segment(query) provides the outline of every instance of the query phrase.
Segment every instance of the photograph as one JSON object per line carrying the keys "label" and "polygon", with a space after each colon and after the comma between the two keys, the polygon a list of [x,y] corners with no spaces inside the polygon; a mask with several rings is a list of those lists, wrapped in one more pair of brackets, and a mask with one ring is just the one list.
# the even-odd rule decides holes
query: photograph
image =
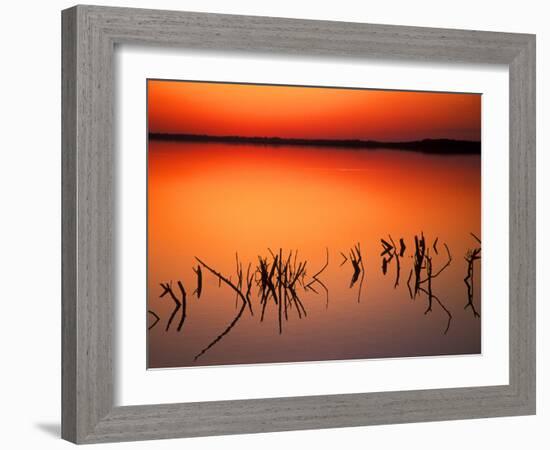
{"label": "photograph", "polygon": [[481,93],[432,92],[319,86],[304,86],[147,79],[147,360],[149,369],[202,366],[481,354]]}
{"label": "photograph", "polygon": [[[67,450],[69,445],[92,445],[92,450],[207,450],[356,449],[443,450],[548,448],[550,391],[543,386],[550,360],[550,308],[540,308],[550,290],[544,257],[550,250],[547,228],[550,157],[544,154],[550,99],[550,30],[544,2],[464,2],[450,7],[434,0],[381,2],[323,2],[219,0],[143,2],[106,0],[97,4],[34,1],[3,3],[2,41],[5,69],[0,71],[3,114],[2,228],[3,318],[2,449]],[[37,300],[27,294],[39,286]]]}

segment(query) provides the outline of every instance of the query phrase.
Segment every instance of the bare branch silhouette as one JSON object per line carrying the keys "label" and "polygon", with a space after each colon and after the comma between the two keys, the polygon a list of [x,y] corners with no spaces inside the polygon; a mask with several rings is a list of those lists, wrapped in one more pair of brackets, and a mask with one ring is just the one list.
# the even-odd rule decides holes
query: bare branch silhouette
{"label": "bare branch silhouette", "polygon": [[437,236],[434,242],[432,247],[436,255],[438,255],[437,242],[438,244],[438,237]]}
{"label": "bare branch silhouette", "polygon": [[360,303],[361,297],[362,288],[365,276],[365,269],[363,263],[363,258],[361,250],[360,243],[358,242],[351,248],[347,257],[341,251],[340,253],[345,259],[344,263],[339,266],[342,266],[346,261],[350,261],[353,271],[349,287],[352,288],[358,280],[359,281],[358,294],[358,303]]}
{"label": "bare branch silhouette", "polygon": [[406,246],[403,238],[400,238],[400,249],[399,256],[402,257],[404,256],[406,250]]}
{"label": "bare branch silhouette", "polygon": [[401,268],[400,259],[404,254],[406,249],[406,246],[403,238],[400,238],[399,243],[399,250],[391,235],[388,234],[389,242],[384,239],[380,239],[383,249],[381,253],[382,261],[382,271],[383,275],[387,275],[388,266],[391,262],[395,260],[396,266],[396,275],[394,285],[394,289],[399,285],[400,277],[400,272]]}
{"label": "bare branch silhouette", "polygon": [[[452,315],[440,299],[433,292],[432,281],[444,271],[448,268],[451,263],[452,259],[451,253],[446,243],[444,243],[448,259],[439,270],[435,271],[433,265],[433,259],[425,245],[425,239],[422,233],[421,237],[415,236],[415,249],[414,264],[413,268],[415,273],[415,286],[414,295],[410,287],[410,281],[412,277],[412,270],[409,276],[407,283],[411,297],[414,298],[419,291],[427,295],[428,303],[425,313],[426,314],[432,311],[433,300],[435,300],[447,315],[448,319],[447,325],[444,331],[444,335],[449,331]],[[422,271],[426,270],[426,277],[422,279]],[[437,237],[432,247],[436,246],[438,239]],[[423,287],[424,283],[427,287]]]}
{"label": "bare branch silhouette", "polygon": [[[321,281],[319,277],[324,271],[328,266],[329,262],[329,251],[327,246],[326,251],[326,259],[325,263],[321,269],[316,273],[312,276],[312,280],[308,285],[307,283],[306,288],[310,288],[313,284],[317,283],[322,287],[325,292],[326,296],[326,307],[328,310],[329,300],[329,291],[326,285]],[[315,290],[312,291],[316,292]]]}
{"label": "bare branch silhouette", "polygon": [[197,295],[197,297],[199,300],[202,292],[202,273],[201,266],[197,264],[197,268],[193,267],[193,271],[194,271],[197,277],[197,287],[193,293],[193,295]]}
{"label": "bare branch silhouette", "polygon": [[361,266],[361,262],[362,258],[359,246],[355,245],[351,250],[350,248],[349,259],[352,265],[354,271],[350,283],[350,289],[357,282],[362,271]]}
{"label": "bare branch silhouette", "polygon": [[166,330],[164,331],[168,331],[173,320],[176,314],[181,308],[182,312],[179,324],[176,331],[181,331],[186,317],[186,292],[180,280],[177,283],[181,293],[181,301],[177,298],[172,289],[172,282],[168,283],[159,283],[163,289],[163,291],[159,298],[161,298],[168,294],[176,305],[167,323]]}
{"label": "bare branch silhouette", "polygon": [[348,260],[347,256],[342,252],[339,253],[342,255],[343,259],[342,264],[341,262],[340,267],[344,265]]}
{"label": "bare branch silhouette", "polygon": [[[200,259],[195,256],[195,259],[205,268],[209,271],[221,281],[228,285],[229,287],[233,289],[242,301],[247,305],[249,304],[245,296],[239,288],[229,279],[224,276],[219,272],[209,266]],[[252,314],[252,308],[251,311]]]}
{"label": "bare branch silhouette", "polygon": [[[194,359],[195,361],[210,349],[224,337],[227,335],[240,319],[247,305],[249,305],[249,300],[235,284],[229,279],[225,277],[219,272],[209,266],[197,257],[194,258],[205,268],[235,291],[237,295],[242,301],[242,305],[237,314],[231,322],[222,333],[218,335],[215,339],[196,355]],[[247,279],[247,292],[249,292],[248,287],[252,282],[252,276],[248,270]],[[250,311],[252,315],[252,310],[250,307]]]}
{"label": "bare branch silhouette", "polygon": [[246,302],[243,302],[237,314],[231,322],[224,331],[220,334],[209,344],[203,349],[194,357],[194,361],[198,360],[204,354],[220,341],[223,337],[227,335],[240,319],[245,310],[247,305]]}
{"label": "bare branch silhouette", "polygon": [[411,269],[409,275],[407,282],[407,286],[409,291],[410,298],[413,299],[413,292],[410,285],[410,282],[412,278],[413,273],[413,269]]}
{"label": "bare branch silhouette", "polygon": [[415,298],[418,292],[420,286],[421,276],[421,272],[425,267],[425,263],[426,245],[424,236],[422,231],[420,237],[415,235],[415,244],[414,265],[413,265],[415,277],[415,281],[413,298]]}
{"label": "bare branch silhouette", "polygon": [[481,241],[479,237],[474,234],[475,233],[470,232],[470,234],[481,246]]}
{"label": "bare branch silhouette", "polygon": [[155,319],[155,320],[148,328],[148,330],[150,330],[155,327],[160,320],[160,318],[154,311],[150,310],[148,310],[148,313],[152,315]]}
{"label": "bare branch silhouette", "polygon": [[[392,254],[395,259],[396,263],[396,276],[394,286],[395,289],[399,284],[400,276],[400,257],[398,253],[397,254],[397,249],[395,243],[392,238],[390,234],[388,236],[392,244]],[[403,239],[401,239],[401,242],[403,242]]]}
{"label": "bare branch silhouette", "polygon": [[[423,292],[427,295],[431,295],[432,298],[435,299],[448,316],[448,319],[446,327],[443,334],[447,334],[448,330],[449,330],[452,318],[452,314],[450,312],[433,292],[431,294],[425,289],[419,286],[419,290]],[[427,314],[428,310],[424,313]]]}
{"label": "bare branch silhouette", "polygon": [[[449,249],[446,243],[444,246],[446,249],[448,257],[448,261],[442,266],[438,272],[432,275],[431,274],[431,278],[435,278],[443,272],[450,264],[452,260],[452,257]],[[420,283],[427,281],[427,279],[423,280]]]}
{"label": "bare branch silhouette", "polygon": [[[473,302],[474,288],[474,265],[475,261],[481,259],[481,247],[476,247],[478,248],[468,249],[466,254],[465,259],[467,263],[467,274],[464,280],[467,287],[467,292],[468,300],[464,308],[464,309],[471,308],[475,318],[481,317],[475,306]],[[469,233],[478,241],[481,245],[481,240],[477,236],[472,233]]]}

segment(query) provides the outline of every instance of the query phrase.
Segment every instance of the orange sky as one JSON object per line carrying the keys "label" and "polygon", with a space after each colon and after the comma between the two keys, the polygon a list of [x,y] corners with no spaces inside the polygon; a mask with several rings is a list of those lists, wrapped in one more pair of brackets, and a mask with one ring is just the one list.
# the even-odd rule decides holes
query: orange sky
{"label": "orange sky", "polygon": [[256,85],[178,81],[148,80],[148,121],[149,133],[172,133],[296,138],[347,139],[368,139],[384,141],[403,141],[430,138],[481,140],[481,95],[351,89],[317,88],[292,86]]}

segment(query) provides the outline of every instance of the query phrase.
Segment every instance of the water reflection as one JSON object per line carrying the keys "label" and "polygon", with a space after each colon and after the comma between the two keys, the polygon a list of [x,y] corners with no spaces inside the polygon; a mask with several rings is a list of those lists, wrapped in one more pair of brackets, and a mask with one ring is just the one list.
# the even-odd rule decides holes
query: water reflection
{"label": "water reflection", "polygon": [[[326,247],[326,259],[321,268],[309,277],[307,271],[308,261],[298,258],[298,250],[285,251],[281,247],[276,253],[269,248],[266,256],[258,255],[256,264],[248,263],[244,272],[243,261],[235,254],[235,273],[230,275],[225,275],[198,257],[194,257],[199,264],[191,269],[196,274],[197,286],[194,292],[199,299],[203,289],[202,267],[213,275],[220,285],[225,285],[235,293],[238,309],[227,326],[193,357],[196,361],[229,334],[238,323],[248,307],[250,317],[254,316],[253,300],[259,303],[261,309],[260,322],[264,321],[268,304],[272,303],[277,316],[279,334],[283,333],[283,323],[289,320],[289,311],[294,310],[298,319],[307,318],[307,311],[301,298],[301,293],[309,291],[319,294],[314,286],[321,286],[326,295],[326,308],[328,310],[329,288],[320,278],[329,265],[329,249]],[[451,264],[453,260],[448,244],[443,243],[446,255],[440,257],[437,247],[439,237],[433,241],[431,248],[427,248],[425,234],[414,235],[415,251],[407,283],[410,298],[414,300],[419,295],[423,294],[427,301],[425,315],[432,312],[434,301],[448,317],[443,333],[447,335],[453,316],[441,297],[434,292],[438,289],[434,282]],[[383,276],[387,274],[387,267],[393,260],[396,265],[396,275],[393,288],[398,288],[401,268],[400,258],[405,256],[406,246],[404,239],[400,238],[398,247],[392,237],[388,234],[389,241],[381,239],[383,250],[381,254],[382,258]],[[187,317],[186,310],[186,291],[182,282],[177,281],[181,299],[173,292],[172,282],[160,284],[163,290],[159,297],[169,296],[175,305],[168,319],[165,331],[169,331],[173,319],[180,311],[180,321],[176,331],[181,331]],[[360,303],[362,286],[364,281],[365,271],[360,243],[355,243],[346,256],[342,251],[343,260],[340,267],[349,263],[353,270],[349,288],[353,288],[358,281],[357,303]],[[471,308],[475,318],[480,317],[473,302],[474,262],[480,259],[481,247],[468,250],[465,257],[467,264],[467,275],[464,281],[467,286],[467,303],[464,309]],[[152,329],[161,319],[155,312],[147,310],[156,319],[147,329]],[[414,290],[410,283],[414,275]],[[481,245],[479,237],[472,235]],[[256,286],[256,296],[251,290]],[[439,260],[439,269],[435,266]],[[234,274],[236,281],[232,280]]]}
{"label": "water reflection", "polygon": [[[148,179],[148,311],[148,322],[148,367],[236,364],[480,353],[481,323],[471,311],[480,312],[481,278],[478,254],[471,253],[471,277],[468,262],[462,256],[482,246],[467,233],[480,231],[480,155],[443,156],[400,151],[329,148],[157,142],[152,139],[149,150]],[[178,281],[187,293],[184,301]],[[417,198],[426,199],[421,210]]]}

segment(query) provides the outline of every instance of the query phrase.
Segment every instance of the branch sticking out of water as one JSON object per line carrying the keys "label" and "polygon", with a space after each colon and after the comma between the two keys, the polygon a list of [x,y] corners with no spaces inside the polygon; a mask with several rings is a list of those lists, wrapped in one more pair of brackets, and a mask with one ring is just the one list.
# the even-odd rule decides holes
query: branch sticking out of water
{"label": "branch sticking out of water", "polygon": [[193,271],[194,271],[197,277],[197,287],[193,293],[194,296],[195,294],[199,300],[202,292],[202,273],[201,266],[197,264],[197,268],[193,267]]}
{"label": "branch sticking out of water", "polygon": [[155,327],[160,320],[160,318],[154,311],[150,310],[148,310],[148,313],[152,315],[155,319],[155,320],[148,328],[148,330],[150,330]]}
{"label": "branch sticking out of water", "polygon": [[[328,310],[329,300],[329,291],[326,285],[321,281],[320,276],[325,270],[328,266],[329,262],[329,251],[327,246],[326,251],[326,259],[325,263],[321,269],[316,273],[312,277],[312,281],[304,287],[307,289],[311,289],[313,284],[317,283],[322,287],[325,292],[326,296],[326,307]],[[313,288],[312,291],[316,292]]]}
{"label": "branch sticking out of water", "polygon": [[359,279],[359,276],[361,276],[359,284],[358,293],[358,303],[360,303],[362,287],[364,280],[365,275],[365,271],[363,263],[363,257],[361,251],[360,243],[359,242],[350,249],[348,256],[344,255],[341,251],[341,255],[345,258],[341,266],[349,260],[351,264],[353,269],[353,273],[350,282],[350,288],[352,288]]}
{"label": "branch sticking out of water", "polygon": [[470,234],[481,246],[481,241],[479,237],[477,237],[474,233],[470,232]]}
{"label": "branch sticking out of water", "polygon": [[425,268],[425,263],[426,245],[424,236],[422,231],[420,237],[415,235],[415,243],[414,266],[413,264],[415,278],[415,282],[414,289],[413,298],[415,298],[419,290],[422,270]]}
{"label": "branch sticking out of water", "polygon": [[161,298],[168,294],[172,299],[176,305],[168,321],[165,331],[168,331],[173,320],[180,307],[182,310],[180,321],[177,329],[178,333],[182,329],[184,322],[186,318],[186,292],[181,281],[178,281],[177,283],[181,293],[181,301],[177,298],[172,289],[172,283],[159,283],[164,290],[160,296]]}
{"label": "branch sticking out of water", "polygon": [[[237,296],[248,306],[249,302],[241,290],[229,279],[224,276],[219,272],[209,266],[197,257],[194,258],[205,268],[218,278],[220,282],[223,282],[236,292]],[[251,314],[253,314],[251,305],[249,305]]]}
{"label": "branch sticking out of water", "polygon": [[203,355],[217,343],[226,335],[227,335],[240,319],[248,304],[252,315],[252,310],[249,297],[250,290],[248,288],[252,283],[252,276],[249,269],[246,280],[247,286],[247,293],[243,294],[242,290],[237,287],[231,280],[225,277],[219,272],[209,266],[199,258],[195,257],[196,260],[205,268],[218,278],[221,283],[222,281],[235,291],[237,295],[242,301],[242,305],[237,314],[231,322],[222,333],[218,335],[215,339],[196,355],[194,359],[195,361]]}
{"label": "branch sticking out of water", "polygon": [[[448,258],[446,262],[438,271],[434,271],[433,263],[433,259],[429,252],[426,248],[423,233],[420,239],[415,235],[415,248],[414,269],[416,277],[415,284],[415,293],[420,292],[424,293],[428,299],[428,305],[425,314],[432,311],[433,300],[435,300],[447,315],[448,319],[447,325],[444,331],[444,335],[449,331],[452,315],[442,302],[433,292],[432,285],[432,281],[444,271],[451,264],[452,258],[448,245],[444,243]],[[407,283],[410,293],[412,294],[410,287],[410,280],[412,276],[412,270]],[[426,270],[426,277],[421,279],[422,270]],[[436,246],[437,238],[433,246]],[[426,288],[421,285],[426,285]]]}
{"label": "branch sticking out of water", "polygon": [[[475,261],[481,259],[481,247],[470,249],[469,248],[466,254],[465,259],[467,263],[467,274],[464,280],[467,287],[467,292],[468,300],[464,308],[464,309],[471,308],[474,316],[479,319],[480,315],[476,309],[473,302],[474,288],[474,265]],[[469,233],[478,241],[481,245],[481,240],[477,236],[472,233]]]}

